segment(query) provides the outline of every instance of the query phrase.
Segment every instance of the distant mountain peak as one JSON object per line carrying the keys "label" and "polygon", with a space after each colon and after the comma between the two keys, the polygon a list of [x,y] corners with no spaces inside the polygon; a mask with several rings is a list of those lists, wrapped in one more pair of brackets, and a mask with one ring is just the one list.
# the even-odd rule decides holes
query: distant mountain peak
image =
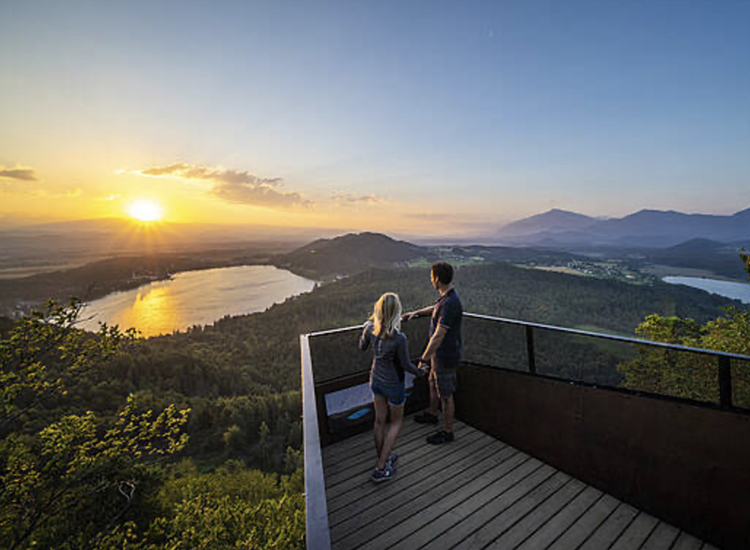
{"label": "distant mountain peak", "polygon": [[517,236],[530,235],[538,233],[553,233],[569,231],[580,230],[590,226],[597,222],[595,218],[570,211],[554,208],[546,212],[525,218],[508,224],[501,228],[500,233],[505,236]]}
{"label": "distant mountain peak", "polygon": [[424,256],[426,252],[423,248],[405,241],[399,241],[381,233],[363,232],[361,233],[350,233],[327,239],[319,239],[277,258],[278,266],[312,276],[338,274],[349,274],[373,267],[389,267]]}

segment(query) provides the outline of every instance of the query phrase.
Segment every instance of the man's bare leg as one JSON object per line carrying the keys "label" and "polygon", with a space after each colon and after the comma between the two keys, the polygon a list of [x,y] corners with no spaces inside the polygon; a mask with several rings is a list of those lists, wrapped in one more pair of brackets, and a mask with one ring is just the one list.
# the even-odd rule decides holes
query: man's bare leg
{"label": "man's bare leg", "polygon": [[455,408],[453,394],[447,398],[442,399],[444,419],[444,425],[446,433],[452,433],[453,429]]}
{"label": "man's bare leg", "polygon": [[428,381],[429,385],[430,397],[430,412],[433,416],[437,416],[440,401],[437,390],[437,381],[433,374],[431,375]]}

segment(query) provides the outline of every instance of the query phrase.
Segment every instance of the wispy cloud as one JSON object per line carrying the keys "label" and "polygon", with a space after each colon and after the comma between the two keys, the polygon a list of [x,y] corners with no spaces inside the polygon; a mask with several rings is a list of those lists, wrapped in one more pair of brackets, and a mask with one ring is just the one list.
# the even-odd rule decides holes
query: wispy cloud
{"label": "wispy cloud", "polygon": [[354,195],[349,193],[345,193],[335,193],[332,197],[333,200],[338,203],[372,205],[385,203],[387,201],[381,197],[372,194],[368,195]]}
{"label": "wispy cloud", "polygon": [[112,201],[117,200],[121,198],[121,194],[111,194],[109,195],[104,197],[100,197],[95,200],[104,201]]}
{"label": "wispy cloud", "polygon": [[80,197],[83,193],[82,189],[78,188],[59,192],[50,192],[46,190],[40,189],[33,192],[33,196],[42,198],[75,198]]}
{"label": "wispy cloud", "polygon": [[404,215],[410,218],[425,220],[438,220],[443,221],[453,216],[447,213],[441,212],[409,212]]}
{"label": "wispy cloud", "polygon": [[228,202],[275,208],[286,208],[296,206],[308,206],[312,204],[309,200],[304,199],[300,193],[280,190],[279,186],[283,183],[281,178],[262,178],[248,172],[222,169],[181,163],[176,163],[170,165],[143,169],[138,172],[142,175],[156,177],[172,176],[192,180],[208,181],[212,184],[211,193]]}
{"label": "wispy cloud", "polygon": [[34,170],[30,168],[24,168],[20,167],[12,168],[6,168],[0,165],[0,178],[19,180],[24,181],[37,181],[38,179]]}

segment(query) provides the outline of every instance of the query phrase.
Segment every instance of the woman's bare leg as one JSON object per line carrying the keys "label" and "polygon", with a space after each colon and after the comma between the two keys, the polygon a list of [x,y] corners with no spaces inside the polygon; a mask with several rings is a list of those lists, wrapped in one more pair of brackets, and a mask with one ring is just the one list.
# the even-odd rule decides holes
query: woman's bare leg
{"label": "woman's bare leg", "polygon": [[380,451],[377,466],[379,468],[384,468],[388,457],[395,444],[398,435],[402,425],[404,409],[404,406],[397,406],[389,405],[391,414],[391,421],[387,429],[381,450]]}
{"label": "woman's bare leg", "polygon": [[387,399],[382,396],[373,395],[375,413],[374,432],[374,439],[376,451],[376,462],[378,459],[382,451],[385,435],[386,423],[388,411],[388,406]]}

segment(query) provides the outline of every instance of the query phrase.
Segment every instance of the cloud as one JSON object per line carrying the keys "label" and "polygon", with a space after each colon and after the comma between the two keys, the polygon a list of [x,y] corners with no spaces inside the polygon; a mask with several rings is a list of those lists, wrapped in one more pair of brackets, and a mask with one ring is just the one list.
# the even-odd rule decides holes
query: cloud
{"label": "cloud", "polygon": [[14,168],[5,168],[0,165],[0,178],[4,178],[25,181],[36,181],[38,179],[34,170],[30,168],[22,168],[18,167]]}
{"label": "cloud", "polygon": [[121,198],[121,194],[111,194],[105,197],[100,197],[95,200],[102,201],[112,201],[117,200]]}
{"label": "cloud", "polygon": [[75,189],[69,190],[56,193],[52,193],[42,189],[34,191],[33,194],[35,197],[44,198],[76,198],[82,196],[83,192],[79,187]]}
{"label": "cloud", "polygon": [[453,215],[443,212],[409,212],[404,214],[406,217],[425,220],[435,220],[444,221],[449,218],[453,217]]}
{"label": "cloud", "polygon": [[349,193],[337,193],[332,196],[333,201],[340,203],[373,205],[386,202],[384,198],[373,195],[353,195]]}
{"label": "cloud", "polygon": [[212,184],[211,193],[228,202],[275,208],[286,208],[294,206],[308,206],[312,204],[309,200],[304,199],[300,193],[278,190],[282,182],[282,178],[262,178],[245,171],[228,170],[194,165],[183,163],[176,163],[171,165],[140,170],[139,174],[154,177],[174,176],[186,179],[207,181]]}

